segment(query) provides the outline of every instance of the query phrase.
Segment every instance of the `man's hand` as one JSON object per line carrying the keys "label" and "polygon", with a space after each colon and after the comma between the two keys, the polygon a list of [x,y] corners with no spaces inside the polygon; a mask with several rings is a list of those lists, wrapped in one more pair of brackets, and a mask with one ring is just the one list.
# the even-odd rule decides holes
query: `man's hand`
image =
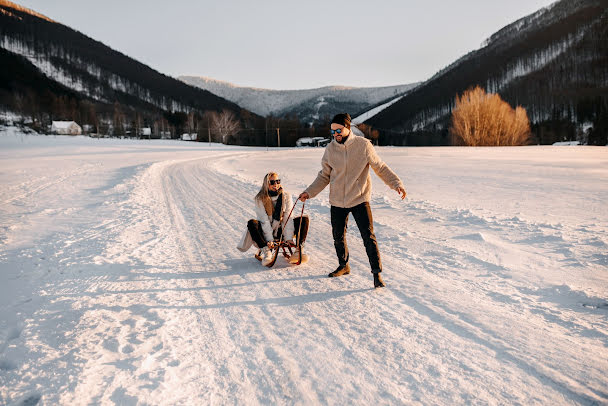
{"label": "man's hand", "polygon": [[298,199],[303,202],[310,198],[309,194],[307,192],[303,192],[299,195]]}
{"label": "man's hand", "polygon": [[402,200],[406,198],[407,194],[404,188],[400,187],[399,186],[396,190],[401,196],[401,198]]}

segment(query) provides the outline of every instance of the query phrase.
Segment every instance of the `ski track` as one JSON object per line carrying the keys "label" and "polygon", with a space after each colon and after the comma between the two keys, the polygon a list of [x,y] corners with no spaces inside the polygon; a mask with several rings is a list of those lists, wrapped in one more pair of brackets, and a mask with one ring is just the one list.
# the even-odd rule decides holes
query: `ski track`
{"label": "ski track", "polygon": [[[11,342],[25,342],[30,355],[25,367],[0,358],[1,398],[32,405],[43,399],[45,404],[344,404],[599,404],[608,402],[606,386],[608,317],[601,298],[560,286],[544,290],[533,287],[534,276],[520,278],[527,260],[544,266],[601,269],[607,259],[585,248],[588,244],[602,246],[591,226],[579,229],[457,210],[414,199],[406,206],[374,196],[372,203],[388,288],[374,291],[366,255],[353,219],[347,233],[353,271],[348,277],[329,279],[325,276],[336,266],[328,208],[322,199],[306,202],[311,225],[306,248],[312,259],[299,267],[288,265],[280,256],[273,270],[264,268],[253,257],[253,250],[245,255],[234,249],[252,212],[257,185],[241,177],[217,172],[214,165],[223,160],[244,160],[255,153],[211,153],[203,159],[165,161],[152,164],[119,187],[111,197],[120,210],[116,217],[74,234],[65,233],[50,247],[40,247],[22,255],[53,255],[57,268],[66,273],[62,284],[46,286],[37,300],[44,305],[26,324],[8,332],[1,355]],[[98,242],[98,255],[80,251],[80,242]],[[53,185],[46,180],[29,192],[8,198],[8,203]],[[98,274],[81,274],[79,264],[95,264]],[[559,263],[547,264],[543,253],[561,253]],[[57,336],[39,337],[36,332],[51,325]],[[506,255],[495,255],[483,245],[498,246]],[[553,303],[554,296],[571,298],[567,305]],[[580,346],[579,359],[573,359],[571,346]],[[69,172],[57,181],[69,180]]]}

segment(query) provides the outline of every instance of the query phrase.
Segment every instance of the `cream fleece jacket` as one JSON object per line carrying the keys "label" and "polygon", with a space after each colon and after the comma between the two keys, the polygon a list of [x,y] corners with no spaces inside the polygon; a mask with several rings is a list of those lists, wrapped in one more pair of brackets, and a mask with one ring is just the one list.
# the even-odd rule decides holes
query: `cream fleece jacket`
{"label": "cream fleece jacket", "polygon": [[305,191],[309,194],[311,198],[319,194],[326,186],[330,184],[329,200],[331,205],[343,208],[350,208],[370,200],[371,196],[371,176],[369,172],[370,165],[375,172],[390,188],[395,190],[399,187],[405,188],[400,179],[379,157],[370,141],[351,132],[344,144],[340,144],[334,140],[327,146],[321,162],[322,168],[313,182]]}

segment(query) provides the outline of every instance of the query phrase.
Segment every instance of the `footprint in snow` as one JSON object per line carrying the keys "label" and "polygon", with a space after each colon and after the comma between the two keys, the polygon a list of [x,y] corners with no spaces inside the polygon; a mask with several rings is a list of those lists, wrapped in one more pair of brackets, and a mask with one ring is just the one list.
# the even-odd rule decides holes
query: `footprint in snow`
{"label": "footprint in snow", "polygon": [[583,303],[582,306],[586,308],[593,309],[599,309],[608,310],[608,302],[604,302],[606,303],[594,303],[596,304],[588,303]]}
{"label": "footprint in snow", "polygon": [[17,365],[13,362],[7,359],[0,359],[0,371],[8,371],[12,370],[17,369]]}
{"label": "footprint in snow", "polygon": [[121,350],[121,352],[125,354],[129,354],[133,352],[134,351],[134,347],[130,345],[125,345]]}
{"label": "footprint in snow", "polygon": [[8,341],[16,339],[20,337],[22,330],[22,328],[18,326],[14,326],[10,328],[9,327],[6,338],[7,340]]}

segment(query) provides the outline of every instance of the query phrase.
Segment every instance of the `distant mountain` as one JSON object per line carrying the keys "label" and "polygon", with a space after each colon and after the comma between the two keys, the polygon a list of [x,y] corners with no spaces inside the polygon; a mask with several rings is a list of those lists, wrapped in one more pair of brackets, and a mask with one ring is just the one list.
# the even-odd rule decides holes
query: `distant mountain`
{"label": "distant mountain", "polygon": [[413,88],[416,84],[399,85],[395,86],[362,88],[338,86],[334,86],[302,90],[274,90],[249,87],[242,87],[226,82],[204,77],[192,76],[180,76],[179,79],[188,84],[208,91],[233,102],[251,111],[264,116],[286,116],[297,115],[303,122],[317,122],[327,116],[332,116],[338,112],[349,112],[353,115],[359,114],[381,102],[403,95]]}
{"label": "distant mountain", "polygon": [[[167,119],[178,122],[183,120],[174,114],[179,113],[230,110],[239,118],[255,116],[233,103],[204,90],[187,85],[180,81],[162,74],[139,62],[45,16],[5,0],[0,0],[0,44],[3,74],[0,84],[0,105],[9,110],[32,113],[32,109],[49,112],[54,118],[73,119],[75,113],[84,121],[82,110],[93,111],[102,117],[115,116],[117,109],[123,117],[122,121],[140,120],[149,121]],[[12,66],[16,71],[6,72],[4,66]],[[37,79],[32,81],[24,77]]]}
{"label": "distant mountain", "polygon": [[589,143],[605,145],[608,129],[608,0],[561,0],[505,27],[494,34],[484,42],[481,48],[466,55],[439,72],[395,103],[365,122],[381,131],[380,142],[385,144],[436,145],[449,143],[448,128],[455,97],[471,86],[479,85],[489,92],[498,93],[511,104],[525,107],[532,122],[535,142],[547,143],[580,137],[583,128],[592,128],[587,135]]}

